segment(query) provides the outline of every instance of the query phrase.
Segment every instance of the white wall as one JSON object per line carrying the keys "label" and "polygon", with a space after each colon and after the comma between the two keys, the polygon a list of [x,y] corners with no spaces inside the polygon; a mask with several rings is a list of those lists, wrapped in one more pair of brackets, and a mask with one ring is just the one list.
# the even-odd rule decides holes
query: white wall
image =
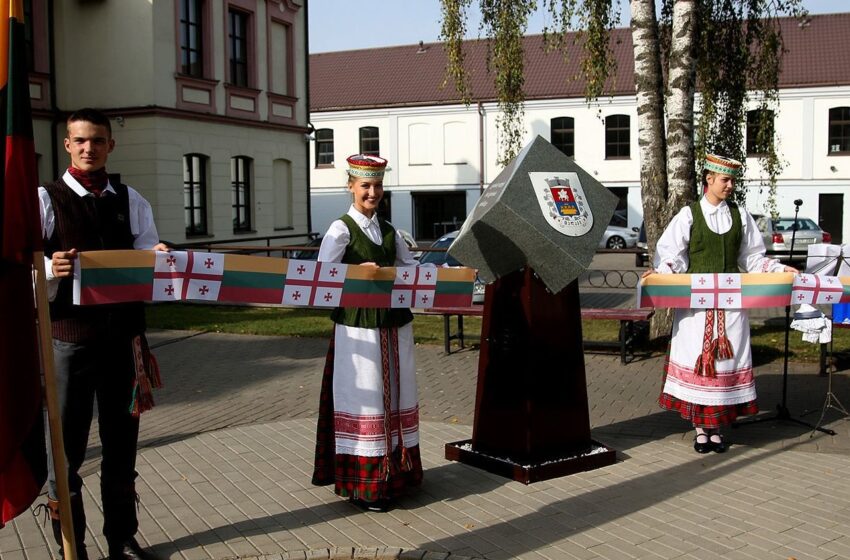
{"label": "white wall", "polygon": [[[357,127],[378,126],[381,130],[381,150],[394,170],[385,177],[385,185],[412,192],[438,189],[467,191],[467,210],[471,209],[479,194],[479,146],[484,150],[484,185],[489,184],[502,169],[497,163],[499,140],[497,125],[498,110],[495,104],[483,104],[481,108],[474,106],[435,106],[416,108],[388,108],[311,114],[311,121],[315,128],[334,129],[335,165],[333,169],[315,169],[315,147],[311,144],[312,189],[314,200],[324,192],[342,186],[345,180],[345,157],[358,151]],[[801,214],[817,220],[819,193],[844,193],[843,239],[850,242],[850,155],[829,155],[827,143],[829,107],[850,106],[850,86],[782,90],[775,123],[776,141],[785,166],[778,182],[777,208],[782,215],[793,214],[793,199],[803,198]],[[628,187],[628,217],[630,227],[638,226],[642,220],[636,102],[632,95],[604,100],[590,106],[582,99],[528,101],[525,107],[525,143],[539,135],[550,140],[550,119],[564,115],[575,119],[575,161],[607,187]],[[631,151],[629,159],[605,159],[605,118],[613,113],[630,115]],[[753,212],[764,212],[768,189],[760,186],[761,170],[758,158],[747,158],[747,207]],[[462,131],[463,142],[458,149],[465,164],[445,164],[445,140],[441,131],[448,123]],[[485,133],[483,141],[478,138],[479,117],[483,122]],[[314,206],[315,230],[323,222]],[[393,198],[393,219],[398,227],[397,204]],[[411,127],[420,134],[411,140]]]}

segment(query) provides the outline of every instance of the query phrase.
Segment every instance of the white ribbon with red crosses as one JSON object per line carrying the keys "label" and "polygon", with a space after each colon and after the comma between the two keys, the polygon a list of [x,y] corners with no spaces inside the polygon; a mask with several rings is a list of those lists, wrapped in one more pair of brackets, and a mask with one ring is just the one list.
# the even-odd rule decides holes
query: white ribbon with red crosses
{"label": "white ribbon with red crosses", "polygon": [[188,299],[206,301],[217,301],[224,269],[224,254],[197,252],[175,252],[169,253],[157,252],[154,269],[153,294],[153,301],[175,301]]}

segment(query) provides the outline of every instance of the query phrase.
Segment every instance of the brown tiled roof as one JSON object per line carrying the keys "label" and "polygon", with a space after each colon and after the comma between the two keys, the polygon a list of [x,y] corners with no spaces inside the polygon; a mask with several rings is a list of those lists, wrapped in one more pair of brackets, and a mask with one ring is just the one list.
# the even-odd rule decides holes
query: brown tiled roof
{"label": "brown tiled roof", "polygon": [[[445,72],[445,55],[441,43],[425,43],[423,49],[416,45],[322,53],[310,56],[310,92],[311,112],[396,106],[414,106],[459,103],[459,97],[452,82],[443,87]],[[800,26],[798,19],[782,18],[782,30],[787,49],[780,78],[780,88],[850,84],[850,13],[811,15],[808,25]],[[572,56],[566,63],[559,52],[545,53],[541,34],[525,37],[525,99],[578,98],[584,97],[584,84],[577,79],[580,57]],[[475,101],[494,101],[493,73],[486,72],[487,40],[466,40],[465,47],[472,94]],[[617,62],[617,72],[607,83],[606,94],[621,95],[634,92],[631,32],[627,27],[613,31],[614,55]],[[373,72],[362,72],[363,67],[380,69]]]}

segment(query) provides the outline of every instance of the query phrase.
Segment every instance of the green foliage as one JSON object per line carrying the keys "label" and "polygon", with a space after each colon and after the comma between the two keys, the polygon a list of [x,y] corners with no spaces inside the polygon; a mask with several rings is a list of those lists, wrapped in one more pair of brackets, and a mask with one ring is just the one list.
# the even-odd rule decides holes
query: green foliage
{"label": "green foliage", "polygon": [[[783,45],[777,18],[784,15],[805,16],[801,0],[698,0],[699,22],[695,53],[695,70],[702,102],[695,133],[695,169],[701,169],[707,151],[747,162],[744,140],[747,104],[754,101],[765,116],[778,108],[778,79]],[[500,163],[505,164],[519,151],[523,137],[523,56],[521,38],[526,29],[528,16],[538,8],[537,0],[479,0],[479,8],[483,16],[482,30],[488,39],[500,111]],[[609,77],[616,71],[610,43],[610,32],[619,20],[618,4],[608,0],[541,0],[542,8],[548,12],[552,25],[543,31],[547,50],[559,49],[566,57],[578,47],[582,50],[581,77],[586,85],[585,95],[589,102],[604,96]],[[445,42],[448,59],[445,82],[452,81],[466,103],[472,100],[465,67],[462,44],[466,26],[466,14],[473,0],[441,0],[443,11],[441,39]],[[770,189],[769,200],[775,200],[776,178],[783,168],[772,138],[763,138],[767,151],[761,159],[764,183]],[[665,64],[669,50],[673,0],[661,0],[661,56]],[[763,134],[772,134],[772,126],[761,126]],[[740,187],[736,192],[740,202],[746,191]]]}

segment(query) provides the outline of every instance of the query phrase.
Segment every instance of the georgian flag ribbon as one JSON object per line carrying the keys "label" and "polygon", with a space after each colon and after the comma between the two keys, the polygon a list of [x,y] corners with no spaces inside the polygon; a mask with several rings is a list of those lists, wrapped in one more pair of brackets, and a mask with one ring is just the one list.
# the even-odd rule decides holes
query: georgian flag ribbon
{"label": "georgian flag ribbon", "polygon": [[652,274],[641,280],[637,287],[637,307],[715,309],[738,309],[778,307],[801,303],[825,304],[850,302],[850,277],[815,276],[807,274],[783,273],[743,273],[739,274]]}
{"label": "georgian flag ribbon", "polygon": [[327,307],[336,307],[340,305],[348,265],[339,263],[330,263],[290,259],[288,266],[282,301],[281,303],[288,305]]}
{"label": "georgian flag ribbon", "polygon": [[844,292],[844,287],[841,281],[838,277],[826,276],[822,277],[811,274],[799,274],[794,278],[791,302],[793,304],[832,304],[841,302]]}
{"label": "georgian flag ribbon", "polygon": [[[471,306],[475,270],[462,267],[438,268],[428,264],[420,267],[383,268],[257,256],[183,251],[161,252],[134,250],[117,251],[92,251],[80,253],[75,262],[74,285],[74,303],[81,305],[120,303],[136,301],[214,301],[232,303],[258,303],[321,307],[362,307],[379,308],[402,307],[443,307],[454,308]],[[407,293],[403,303],[391,297],[395,290]]]}
{"label": "georgian flag ribbon", "polygon": [[691,308],[705,309],[736,308],[741,308],[741,274],[691,274]]}
{"label": "georgian flag ribbon", "polygon": [[200,252],[177,252],[169,253],[157,252],[154,270],[153,291],[153,301],[174,301],[191,299],[206,301],[217,301],[221,287],[224,265],[224,255],[220,254]]}
{"label": "georgian flag ribbon", "polygon": [[437,268],[432,265],[422,265],[424,266],[396,267],[396,276],[391,295],[391,307],[398,308],[410,307],[423,308],[429,308],[434,306],[435,292],[437,281]]}

